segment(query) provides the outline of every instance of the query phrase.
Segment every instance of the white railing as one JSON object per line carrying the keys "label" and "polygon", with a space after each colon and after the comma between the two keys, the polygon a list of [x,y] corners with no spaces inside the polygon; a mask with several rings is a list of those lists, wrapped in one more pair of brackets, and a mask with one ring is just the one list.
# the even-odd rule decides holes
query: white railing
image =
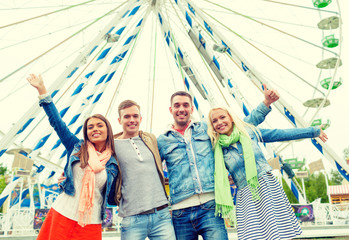
{"label": "white railing", "polygon": [[[35,210],[27,209],[10,209],[6,214],[0,215],[0,235],[10,235],[15,236],[32,235],[38,232],[33,229],[34,225],[34,218]],[[326,203],[313,203],[313,209],[315,218],[315,222],[302,222],[301,225],[302,227],[321,226],[349,226],[349,204],[338,204],[334,205]],[[121,218],[114,214],[113,217],[113,225],[110,229],[105,229],[104,232],[108,231],[120,233],[120,225],[122,218]],[[229,227],[230,230],[234,231],[236,228],[233,223],[233,226]],[[115,213],[117,209],[113,208],[113,213]]]}
{"label": "white railing", "polygon": [[32,234],[35,232],[33,228],[34,226],[34,212],[32,209],[28,208],[29,209],[23,209],[25,208],[20,209],[14,208],[16,209],[11,209],[5,214],[0,218],[1,224],[0,222],[1,230],[2,234],[6,236],[7,235],[14,235],[18,236]]}
{"label": "white railing", "polygon": [[338,204],[320,203],[314,203],[313,206],[315,221],[312,225],[349,225],[349,203]]}

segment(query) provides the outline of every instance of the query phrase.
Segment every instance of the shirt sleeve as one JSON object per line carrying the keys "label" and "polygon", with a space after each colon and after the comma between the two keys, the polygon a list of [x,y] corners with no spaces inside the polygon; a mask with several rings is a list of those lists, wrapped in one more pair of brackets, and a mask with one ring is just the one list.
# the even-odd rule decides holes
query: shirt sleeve
{"label": "shirt sleeve", "polygon": [[256,108],[252,110],[250,114],[245,117],[244,120],[245,122],[251,124],[255,126],[257,126],[262,123],[265,119],[266,115],[271,111],[271,107],[268,108],[262,101]]}
{"label": "shirt sleeve", "polygon": [[282,129],[259,129],[261,133],[261,135],[263,142],[269,142],[288,141],[301,139],[318,137],[320,134],[320,128],[316,127],[309,127],[307,128],[302,128]]}
{"label": "shirt sleeve", "polygon": [[73,148],[74,150],[74,145],[80,141],[69,129],[65,123],[62,119],[55,105],[54,104],[50,95],[48,95],[44,97],[39,101],[40,106],[42,106],[47,116],[51,126],[53,127],[60,139],[62,143],[65,147],[68,152],[72,152]]}

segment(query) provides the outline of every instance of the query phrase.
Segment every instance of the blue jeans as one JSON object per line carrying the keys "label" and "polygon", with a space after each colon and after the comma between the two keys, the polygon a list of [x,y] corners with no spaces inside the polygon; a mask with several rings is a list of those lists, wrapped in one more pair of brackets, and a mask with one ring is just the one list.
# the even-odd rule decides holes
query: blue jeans
{"label": "blue jeans", "polygon": [[173,223],[175,230],[177,240],[197,240],[200,234],[205,240],[228,240],[228,236],[227,232],[223,218],[215,216],[215,201],[211,200],[201,205],[172,211],[172,215]]}
{"label": "blue jeans", "polygon": [[123,218],[121,225],[121,240],[143,240],[147,237],[151,240],[176,240],[172,221],[170,213],[168,207],[159,211],[155,210],[155,213],[140,215],[140,214],[127,217]]}

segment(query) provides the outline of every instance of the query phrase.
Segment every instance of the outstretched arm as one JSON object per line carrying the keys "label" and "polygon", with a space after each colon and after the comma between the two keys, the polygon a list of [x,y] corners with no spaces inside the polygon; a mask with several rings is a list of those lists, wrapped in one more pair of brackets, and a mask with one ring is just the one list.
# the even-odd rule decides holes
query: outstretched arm
{"label": "outstretched arm", "polygon": [[328,138],[326,134],[321,128],[317,127],[308,127],[306,128],[302,128],[280,129],[260,129],[261,135],[263,142],[269,142],[288,141],[301,139],[308,138],[312,138],[319,137],[324,143]]}

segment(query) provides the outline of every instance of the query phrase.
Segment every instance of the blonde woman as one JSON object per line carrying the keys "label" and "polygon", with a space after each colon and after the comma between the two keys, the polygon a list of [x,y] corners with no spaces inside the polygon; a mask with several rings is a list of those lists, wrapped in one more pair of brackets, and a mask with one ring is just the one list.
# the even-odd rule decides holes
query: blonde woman
{"label": "blonde woman", "polygon": [[215,168],[215,185],[216,213],[224,217],[231,217],[233,206],[229,183],[226,172],[228,170],[238,189],[237,193],[236,210],[237,227],[238,239],[258,239],[262,240],[269,239],[291,239],[302,233],[300,226],[293,212],[289,202],[283,190],[271,172],[272,169],[268,163],[258,143],[259,142],[268,142],[285,141],[298,139],[319,137],[324,143],[327,139],[327,135],[320,128],[316,127],[285,129],[258,129],[244,122],[234,114],[226,108],[218,107],[210,110],[209,115],[208,134],[210,137],[214,148]]}

